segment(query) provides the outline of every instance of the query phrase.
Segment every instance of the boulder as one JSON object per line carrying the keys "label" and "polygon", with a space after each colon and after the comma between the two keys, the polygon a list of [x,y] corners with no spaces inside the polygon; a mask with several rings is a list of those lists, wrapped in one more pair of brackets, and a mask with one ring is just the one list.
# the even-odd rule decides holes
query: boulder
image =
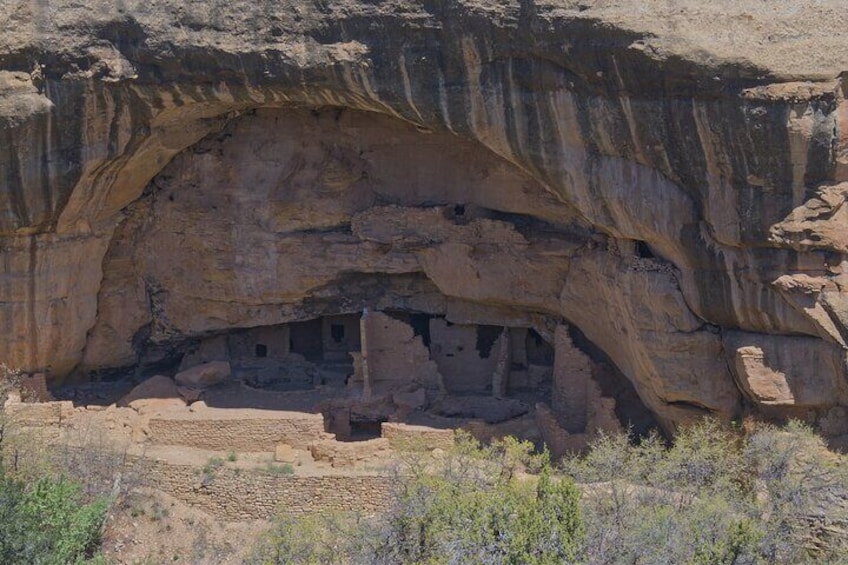
{"label": "boulder", "polygon": [[129,403],[129,407],[135,410],[141,415],[153,414],[176,409],[182,409],[186,407],[186,402],[181,398],[140,398]]}
{"label": "boulder", "polygon": [[287,444],[278,444],[275,449],[275,454],[274,459],[276,462],[287,463],[295,463],[298,456],[297,451],[291,446]]}
{"label": "boulder", "polygon": [[231,368],[229,363],[225,361],[215,361],[208,363],[204,363],[179,373],[174,377],[177,385],[190,388],[203,388],[215,385],[225,380],[231,376]]}
{"label": "boulder", "polygon": [[201,399],[203,395],[203,391],[195,388],[177,387],[177,389],[181,397],[188,403],[192,403],[197,401]]}
{"label": "boulder", "polygon": [[160,375],[156,375],[144,381],[135,387],[127,394],[118,401],[117,405],[122,407],[131,406],[134,402],[144,399],[179,399],[180,395],[174,380],[169,377]]}

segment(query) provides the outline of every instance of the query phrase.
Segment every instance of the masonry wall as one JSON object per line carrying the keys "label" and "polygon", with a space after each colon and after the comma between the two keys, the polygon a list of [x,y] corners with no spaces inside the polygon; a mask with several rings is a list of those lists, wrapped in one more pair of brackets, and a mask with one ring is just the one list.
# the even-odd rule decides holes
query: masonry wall
{"label": "masonry wall", "polygon": [[261,327],[231,334],[228,338],[230,355],[232,360],[250,360],[259,357],[256,346],[264,346],[264,357],[275,359],[283,359],[289,354],[290,336],[290,331],[287,325],[279,325],[277,326]]}
{"label": "masonry wall", "polygon": [[224,520],[233,521],[271,518],[278,512],[297,514],[326,510],[355,511],[373,514],[385,509],[389,502],[393,482],[391,478],[374,475],[340,476],[309,476],[285,475],[259,470],[248,471],[223,467],[205,473],[192,466],[154,462],[149,470],[149,476],[157,477],[155,488]]}
{"label": "masonry wall", "polygon": [[[322,335],[324,358],[327,361],[350,362],[351,358],[348,352],[358,352],[360,348],[360,315],[345,315],[343,316],[327,316],[322,318]],[[342,327],[343,337],[336,339],[333,335],[333,326]]]}
{"label": "masonry wall", "polygon": [[51,401],[40,403],[30,403],[8,402],[3,408],[4,415],[10,422],[22,427],[42,427],[57,426],[72,417],[75,409],[71,401]]}
{"label": "masonry wall", "polygon": [[535,413],[538,429],[552,456],[555,460],[570,452],[580,451],[586,448],[588,436],[584,433],[578,433],[574,434],[570,433],[562,427],[556,414],[544,403],[537,404]]}
{"label": "masonry wall", "polygon": [[[395,389],[408,384],[416,384],[431,388],[440,387],[441,378],[436,364],[430,358],[430,353],[420,336],[415,336],[413,329],[410,325],[380,312],[369,312],[364,319],[363,327],[367,333],[367,360],[371,382],[374,389],[387,388]],[[361,364],[355,377],[361,383]]]}
{"label": "masonry wall", "polygon": [[573,433],[586,431],[588,420],[588,387],[592,377],[591,372],[591,361],[585,354],[574,346],[570,337],[567,326],[561,325],[556,327],[555,336],[555,356],[553,374],[553,388],[552,409],[565,429]]}
{"label": "masonry wall", "polygon": [[492,377],[497,365],[496,344],[487,357],[483,358],[477,348],[477,325],[454,325],[441,318],[430,319],[431,355],[444,379],[446,388],[452,392],[470,392],[483,393],[491,388]]}
{"label": "masonry wall", "polygon": [[246,409],[233,411],[209,409],[199,413],[190,413],[180,417],[151,418],[148,424],[148,439],[153,443],[165,445],[181,445],[212,450],[273,451],[278,443],[285,443],[297,448],[306,449],[311,442],[325,437],[323,417],[319,414],[311,414],[288,412],[270,412]]}
{"label": "masonry wall", "polygon": [[439,448],[445,450],[449,449],[455,445],[455,431],[451,429],[440,429],[423,426],[389,422],[382,422],[381,427],[381,436],[386,439],[393,448],[402,449],[410,447],[422,447],[428,449],[434,449]]}

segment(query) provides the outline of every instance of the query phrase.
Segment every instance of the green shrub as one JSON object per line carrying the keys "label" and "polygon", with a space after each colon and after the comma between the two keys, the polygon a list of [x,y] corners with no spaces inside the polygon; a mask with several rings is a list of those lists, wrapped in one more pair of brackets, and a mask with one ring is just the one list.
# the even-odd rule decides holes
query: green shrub
{"label": "green shrub", "polygon": [[83,503],[80,486],[61,477],[57,478],[45,476],[29,484],[6,475],[0,470],[0,562],[54,565],[81,563],[94,556],[99,548],[101,531],[108,507],[107,499],[99,499],[87,504]]}
{"label": "green shrub", "polygon": [[654,434],[637,443],[625,434],[600,436],[585,454],[566,458],[559,475],[552,471],[546,454],[533,454],[529,445],[510,438],[485,447],[461,433],[455,449],[437,458],[424,451],[404,453],[390,508],[377,518],[334,513],[304,517],[280,516],[258,549],[253,562],[265,564],[347,563],[440,565],[445,564],[667,564],[710,565],[847,563],[848,549],[848,461],[826,450],[821,439],[800,423],[791,423],[784,429],[763,426],[748,435],[707,420],[679,431],[671,446]]}
{"label": "green shrub", "polygon": [[219,457],[213,456],[207,462],[202,469],[203,474],[207,475],[211,475],[218,469],[224,465],[223,459]]}
{"label": "green shrub", "polygon": [[[256,553],[255,562],[264,564],[287,563],[425,563],[435,565],[445,563],[488,564],[492,563],[541,565],[565,563],[574,560],[581,545],[583,527],[578,505],[579,493],[570,478],[552,476],[547,454],[533,455],[529,444],[510,439],[484,447],[467,436],[461,436],[455,450],[436,462],[427,454],[412,454],[398,475],[394,502],[387,513],[377,518],[328,513],[298,518],[281,516]],[[539,471],[537,476],[523,476],[525,470]]]}
{"label": "green shrub", "polygon": [[266,465],[265,470],[268,472],[277,475],[293,475],[295,472],[294,467],[290,463],[286,463],[281,465],[270,462]]}

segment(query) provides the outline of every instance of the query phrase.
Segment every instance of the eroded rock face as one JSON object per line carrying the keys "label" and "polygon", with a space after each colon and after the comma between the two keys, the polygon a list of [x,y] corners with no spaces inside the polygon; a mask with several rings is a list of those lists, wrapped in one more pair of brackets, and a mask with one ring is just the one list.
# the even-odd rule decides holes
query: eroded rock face
{"label": "eroded rock face", "polygon": [[[846,28],[826,2],[809,2],[802,11],[777,6],[766,15],[746,2],[701,6],[685,2],[671,15],[658,2],[536,3],[424,2],[263,5],[207,1],[173,8],[166,2],[70,5],[60,0],[39,4],[0,0],[0,241],[4,266],[0,291],[0,362],[24,372],[47,372],[54,379],[171,360],[192,340],[227,331],[383,308],[442,314],[449,320],[536,329],[552,342],[557,324],[572,323],[630,379],[642,400],[668,428],[707,412],[730,418],[750,408],[803,408],[835,429],[833,414],[847,404],[844,198],[848,171],[848,107],[839,74],[848,66],[830,46]],[[746,30],[743,46],[704,32],[716,23]],[[796,44],[771,33],[782,24],[804,27],[811,43]],[[704,26],[670,25],[689,10]]]}

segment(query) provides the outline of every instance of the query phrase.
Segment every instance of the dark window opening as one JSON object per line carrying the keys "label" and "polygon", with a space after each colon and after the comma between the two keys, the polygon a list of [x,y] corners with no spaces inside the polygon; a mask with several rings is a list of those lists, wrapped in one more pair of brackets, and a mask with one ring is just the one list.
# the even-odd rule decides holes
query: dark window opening
{"label": "dark window opening", "polygon": [[372,421],[357,421],[351,420],[350,425],[351,434],[350,435],[350,441],[365,441],[381,437],[381,426],[382,420]]}
{"label": "dark window opening", "polygon": [[300,322],[294,322],[289,324],[290,334],[290,350],[294,353],[302,355],[309,361],[323,360],[323,343],[322,324],[321,319],[316,319]]}
{"label": "dark window opening", "polygon": [[527,359],[530,365],[552,366],[554,358],[554,350],[552,346],[546,342],[542,336],[534,330],[530,329],[527,335],[526,343]]}
{"label": "dark window opening", "polygon": [[646,259],[652,259],[656,258],[655,254],[651,250],[647,243],[643,241],[637,240],[635,243],[635,252],[638,257]]}
{"label": "dark window opening", "polygon": [[256,344],[255,349],[255,353],[256,357],[261,358],[266,358],[268,353],[267,346],[263,344]]}
{"label": "dark window opening", "polygon": [[544,341],[540,334],[538,333],[534,330],[530,330],[530,335],[534,341],[534,342],[537,347],[542,347],[545,342]]}
{"label": "dark window opening", "polygon": [[415,336],[421,336],[424,346],[429,348],[431,343],[430,326],[430,320],[434,317],[430,315],[421,313],[415,313],[410,315],[409,319],[409,323],[412,327]]}
{"label": "dark window opening", "polygon": [[476,348],[481,358],[486,358],[490,357],[494,345],[500,336],[503,330],[501,326],[479,325],[477,328],[477,333]]}
{"label": "dark window opening", "polygon": [[331,324],[330,331],[332,339],[337,343],[341,343],[343,341],[345,334],[345,326],[338,324]]}
{"label": "dark window opening", "polygon": [[464,216],[465,212],[465,205],[459,204],[458,204],[454,206],[454,214],[459,217]]}

